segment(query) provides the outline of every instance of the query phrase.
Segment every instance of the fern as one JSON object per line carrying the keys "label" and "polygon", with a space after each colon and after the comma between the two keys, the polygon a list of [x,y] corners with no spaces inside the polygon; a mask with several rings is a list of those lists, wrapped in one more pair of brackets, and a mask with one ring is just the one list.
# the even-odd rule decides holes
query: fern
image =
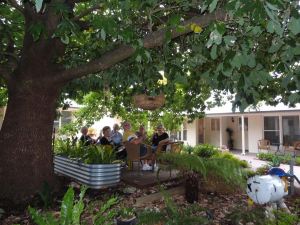
{"label": "fern", "polygon": [[196,173],[205,179],[209,179],[211,177],[215,177],[233,186],[237,186],[244,187],[246,174],[242,169],[237,161],[233,161],[229,159],[223,158],[202,158],[195,155],[181,154],[167,153],[159,156],[159,159],[166,162],[172,164],[176,168],[183,172],[183,173],[187,173],[191,171]]}

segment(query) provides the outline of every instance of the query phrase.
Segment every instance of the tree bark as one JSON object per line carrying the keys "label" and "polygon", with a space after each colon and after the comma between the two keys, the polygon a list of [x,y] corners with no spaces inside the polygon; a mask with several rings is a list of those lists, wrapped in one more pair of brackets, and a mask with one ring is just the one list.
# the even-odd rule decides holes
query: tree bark
{"label": "tree bark", "polygon": [[[43,85],[39,84],[37,80],[34,81],[29,79],[23,80],[13,80],[8,86],[9,98],[5,118],[0,133],[0,202],[3,204],[11,203],[16,204],[26,201],[25,197],[30,197],[34,194],[39,191],[43,183],[47,182],[52,185],[54,181],[53,164],[53,159],[51,145],[51,136],[53,124],[55,117],[55,105],[59,91],[59,87],[51,84]],[[17,75],[14,77],[23,77]]]}

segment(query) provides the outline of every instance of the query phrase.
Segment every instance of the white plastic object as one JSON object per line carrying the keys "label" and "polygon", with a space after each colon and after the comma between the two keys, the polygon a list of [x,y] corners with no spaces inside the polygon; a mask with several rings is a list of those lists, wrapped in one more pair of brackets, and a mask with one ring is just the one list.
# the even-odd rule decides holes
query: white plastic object
{"label": "white plastic object", "polygon": [[248,195],[255,203],[260,204],[264,204],[269,203],[276,202],[280,200],[285,196],[288,194],[287,189],[286,187],[285,189],[285,183],[280,177],[276,176],[267,175],[261,176],[256,175],[256,176],[249,178],[247,182],[247,193]]}

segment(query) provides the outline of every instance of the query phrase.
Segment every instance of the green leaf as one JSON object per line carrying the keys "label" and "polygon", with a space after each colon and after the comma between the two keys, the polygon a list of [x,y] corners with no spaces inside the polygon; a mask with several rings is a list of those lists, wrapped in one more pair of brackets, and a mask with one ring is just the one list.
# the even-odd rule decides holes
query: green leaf
{"label": "green leaf", "polygon": [[218,3],[218,0],[213,0],[209,6],[209,11],[210,13],[214,11]]}
{"label": "green leaf", "polygon": [[294,55],[300,55],[300,45],[297,45],[297,46],[293,48],[293,51]]}
{"label": "green leaf", "polygon": [[283,42],[279,39],[273,39],[272,44],[270,48],[268,50],[269,53],[274,53],[278,51],[281,47],[283,44]]}
{"label": "green leaf", "polygon": [[240,68],[242,64],[243,57],[241,53],[237,52],[239,53],[236,53],[236,54],[230,63],[233,67],[240,69]]}
{"label": "green leaf", "polygon": [[217,58],[217,47],[218,46],[214,45],[213,46],[210,53],[211,58],[214,60]]}
{"label": "green leaf", "polygon": [[43,0],[35,0],[35,7],[37,12],[40,12],[41,9],[43,4]]}
{"label": "green leaf", "polygon": [[228,36],[225,36],[223,37],[224,41],[227,46],[234,46],[235,42],[237,38],[234,36],[226,35]]}
{"label": "green leaf", "polygon": [[135,59],[136,61],[140,63],[142,60],[142,56],[141,55],[137,55]]}
{"label": "green leaf", "polygon": [[209,41],[208,41],[206,45],[208,48],[213,44],[215,44],[220,45],[222,41],[222,35],[216,30],[215,30],[211,32]]}
{"label": "green leaf", "polygon": [[272,10],[277,11],[279,10],[276,6],[268,2],[266,2],[267,7]]}
{"label": "green leaf", "polygon": [[69,38],[66,34],[65,36],[60,38],[62,42],[62,43],[67,44],[69,44]]}
{"label": "green leaf", "polygon": [[168,22],[170,23],[168,24],[175,26],[179,24],[180,22],[181,16],[176,14],[177,15],[172,15]]}
{"label": "green leaf", "polygon": [[81,188],[80,196],[79,194],[80,198],[76,204],[74,205],[73,212],[72,225],[80,225],[80,218],[82,213],[84,209],[84,207],[83,198],[87,189],[87,187],[83,186]]}
{"label": "green leaf", "polygon": [[296,34],[300,33],[300,18],[296,19],[297,18],[292,17],[288,26],[288,28],[294,35],[298,35]]}
{"label": "green leaf", "polygon": [[247,56],[247,60],[248,58],[247,63],[247,64],[250,68],[254,68],[256,65],[255,55],[252,53],[251,54]]}
{"label": "green leaf", "polygon": [[294,93],[290,95],[288,99],[289,99],[289,102],[293,103],[297,103],[300,99],[299,93]]}
{"label": "green leaf", "polygon": [[101,38],[102,40],[106,40],[106,33],[104,29],[101,29],[100,35],[101,33]]}
{"label": "green leaf", "polygon": [[276,12],[270,11],[268,7],[266,6],[264,6],[266,12],[270,19],[273,20],[273,21],[278,23],[278,22],[275,17],[275,14],[273,14],[278,12]]}
{"label": "green leaf", "polygon": [[64,196],[61,206],[61,210],[60,225],[70,225],[72,221],[73,217],[73,209],[74,195],[74,191],[72,187],[70,187],[67,191],[65,195]]}

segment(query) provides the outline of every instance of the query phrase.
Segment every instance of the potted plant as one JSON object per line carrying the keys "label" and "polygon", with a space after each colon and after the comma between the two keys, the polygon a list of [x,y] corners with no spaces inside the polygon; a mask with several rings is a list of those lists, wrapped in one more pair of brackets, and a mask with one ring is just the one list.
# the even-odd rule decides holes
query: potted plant
{"label": "potted plant", "polygon": [[118,225],[136,225],[137,223],[136,215],[133,208],[122,208],[119,213],[119,215],[116,220],[117,224]]}
{"label": "potted plant", "polygon": [[74,179],[80,183],[84,184],[91,188],[98,189],[113,186],[120,182],[121,166],[120,161],[117,161],[115,152],[110,146],[92,145],[87,146],[83,146],[79,144],[73,145],[68,142],[58,141],[55,146],[54,169],[55,173],[63,175]]}

